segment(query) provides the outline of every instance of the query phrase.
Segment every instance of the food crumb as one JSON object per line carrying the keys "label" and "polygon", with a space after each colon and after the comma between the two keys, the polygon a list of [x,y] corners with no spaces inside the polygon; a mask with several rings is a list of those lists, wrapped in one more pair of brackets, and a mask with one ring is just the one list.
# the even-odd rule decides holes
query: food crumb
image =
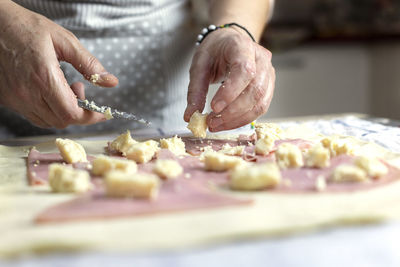
{"label": "food crumb", "polygon": [[90,83],[91,81],[94,85],[95,84],[99,81],[100,77],[100,75],[98,74],[92,74],[90,78]]}
{"label": "food crumb", "polygon": [[184,178],[189,179],[191,178],[191,174],[189,173],[185,173],[184,176]]}

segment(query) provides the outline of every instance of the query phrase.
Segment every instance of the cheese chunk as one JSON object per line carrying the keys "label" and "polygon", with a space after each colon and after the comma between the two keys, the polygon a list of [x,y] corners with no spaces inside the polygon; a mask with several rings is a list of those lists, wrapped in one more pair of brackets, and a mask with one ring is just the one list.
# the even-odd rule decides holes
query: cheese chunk
{"label": "cheese chunk", "polygon": [[176,136],[173,136],[175,137],[164,139],[160,139],[160,144],[161,148],[167,149],[171,151],[173,154],[178,155],[182,155],[186,154],[185,144],[182,140],[182,139]]}
{"label": "cheese chunk", "polygon": [[230,188],[237,190],[258,190],[268,188],[276,187],[282,180],[280,171],[276,163],[265,163],[264,164],[252,165],[241,167],[236,168],[230,172]]}
{"label": "cheese chunk", "polygon": [[109,107],[105,110],[104,114],[106,119],[108,120],[113,119],[113,114],[112,116],[111,108]]}
{"label": "cheese chunk", "polygon": [[292,144],[288,143],[284,143],[280,145],[279,146],[275,153],[276,159],[279,166],[284,169],[287,168],[293,168],[302,167],[304,164],[302,154],[300,149],[296,146]]}
{"label": "cheese chunk", "polygon": [[160,182],[158,177],[152,174],[136,173],[129,173],[122,171],[118,170],[114,170],[109,172],[105,176],[105,180],[106,192],[108,196],[113,197],[124,197],[147,198],[156,198],[158,194]]}
{"label": "cheese chunk", "polygon": [[130,173],[135,173],[137,170],[137,164],[133,161],[122,158],[118,158],[106,156],[101,156],[97,157],[92,163],[92,173],[95,175],[99,175],[103,176],[104,175],[108,172],[112,170],[119,170]]}
{"label": "cheese chunk", "polygon": [[343,164],[335,168],[332,175],[332,181],[335,182],[363,182],[368,180],[368,178],[366,172],[362,169],[356,166],[347,164]]}
{"label": "cheese chunk", "polygon": [[305,155],[305,164],[307,167],[320,168],[328,167],[330,164],[330,151],[322,146],[321,144],[317,144],[308,150]]}
{"label": "cheese chunk", "polygon": [[164,179],[175,178],[183,173],[183,169],[179,163],[174,160],[170,160],[166,159],[168,160],[157,160],[153,169],[153,172],[157,174],[160,178]]}
{"label": "cheese chunk", "polygon": [[355,159],[355,165],[359,167],[365,171],[370,177],[377,179],[387,174],[388,172],[388,168],[378,159],[374,157],[360,156]]}
{"label": "cheese chunk", "polygon": [[245,147],[246,146],[235,146],[233,147],[228,144],[224,144],[220,150],[218,152],[225,154],[225,155],[238,156],[242,155],[244,151]]}
{"label": "cheese chunk", "polygon": [[272,135],[265,135],[262,138],[257,140],[255,144],[255,150],[256,154],[261,155],[268,155],[273,149],[275,145],[275,142],[276,138]]}
{"label": "cheese chunk", "polygon": [[326,137],[321,140],[322,145],[330,151],[331,157],[334,157],[342,154],[351,155],[354,153],[354,148],[352,144],[347,140],[341,139],[337,137]]}
{"label": "cheese chunk", "polygon": [[206,120],[208,114],[202,114],[198,111],[194,112],[190,119],[189,123],[187,127],[193,134],[196,137],[206,138],[206,131],[208,127]]}
{"label": "cheese chunk", "polygon": [[126,153],[132,145],[138,143],[136,140],[132,139],[129,129],[127,131],[119,136],[110,144],[111,148],[112,148],[117,151],[123,153],[121,154],[126,155]]}
{"label": "cheese chunk", "polygon": [[268,136],[275,139],[276,140],[284,139],[285,137],[284,132],[279,125],[272,123],[256,123],[255,126],[255,130],[257,137],[257,139],[261,139],[265,137],[266,136]]}
{"label": "cheese chunk", "polygon": [[54,163],[49,166],[49,184],[53,192],[78,193],[86,192],[92,188],[90,180],[90,176],[88,172],[84,170],[73,169],[72,167],[62,164]]}
{"label": "cheese chunk", "polygon": [[147,140],[149,141],[141,142],[132,145],[126,153],[126,157],[129,159],[133,160],[138,163],[145,163],[151,160],[156,154],[159,150],[158,142],[153,140]]}
{"label": "cheese chunk", "polygon": [[56,146],[57,146],[64,161],[68,163],[85,162],[87,162],[87,158],[85,150],[82,145],[72,140],[68,139],[57,138],[55,142]]}
{"label": "cheese chunk", "polygon": [[215,171],[220,172],[229,170],[246,163],[242,158],[233,156],[230,156],[217,152],[214,151],[204,152],[203,157],[204,157],[205,169],[209,171]]}

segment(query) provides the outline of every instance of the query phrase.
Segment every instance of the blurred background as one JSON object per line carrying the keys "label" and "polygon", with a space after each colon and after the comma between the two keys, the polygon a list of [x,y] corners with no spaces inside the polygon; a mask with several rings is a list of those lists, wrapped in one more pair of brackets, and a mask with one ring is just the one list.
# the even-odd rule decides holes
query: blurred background
{"label": "blurred background", "polygon": [[274,13],[261,43],[273,52],[273,63],[276,69],[277,79],[274,99],[265,118],[273,118],[334,113],[354,112],[399,119],[400,115],[400,0],[276,0]]}

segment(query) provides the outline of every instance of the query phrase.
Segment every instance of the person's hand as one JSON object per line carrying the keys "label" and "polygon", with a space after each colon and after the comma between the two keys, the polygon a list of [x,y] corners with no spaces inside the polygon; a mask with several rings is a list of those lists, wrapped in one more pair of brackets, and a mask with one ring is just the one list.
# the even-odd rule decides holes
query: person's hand
{"label": "person's hand", "polygon": [[249,36],[241,29],[231,27],[214,31],[207,36],[198,48],[193,58],[190,70],[190,80],[187,99],[187,106],[184,116],[184,121],[189,121],[191,116],[196,110],[203,111],[209,84],[223,81],[211,103],[212,111],[207,119],[209,130],[213,132],[237,128],[251,122],[267,111],[273,95],[275,80],[275,71],[271,63],[271,53],[266,49],[251,40]]}
{"label": "person's hand", "polygon": [[84,91],[83,84],[79,83],[74,84],[71,88],[68,84],[60,67],[59,61],[65,61],[71,63],[88,81],[93,74],[100,74],[100,79],[96,82],[99,86],[112,87],[118,84],[117,78],[107,72],[97,59],[86,50],[72,33],[42,16],[21,7],[9,0],[5,0],[0,2],[0,104],[19,113],[36,125],[42,127],[49,127],[64,128],[71,124],[92,124],[105,120],[104,115],[78,108],[76,97],[84,97]]}

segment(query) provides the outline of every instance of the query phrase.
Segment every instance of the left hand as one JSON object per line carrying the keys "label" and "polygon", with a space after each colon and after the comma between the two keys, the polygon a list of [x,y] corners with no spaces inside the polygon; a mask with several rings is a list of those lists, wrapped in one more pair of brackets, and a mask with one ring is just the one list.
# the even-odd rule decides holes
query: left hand
{"label": "left hand", "polygon": [[219,29],[209,34],[197,49],[192,61],[190,72],[190,80],[187,99],[187,106],[184,116],[185,121],[189,121],[191,116],[196,110],[203,111],[205,105],[209,84],[224,81],[213,98],[211,104],[212,111],[207,119],[209,130],[213,132],[237,128],[253,121],[268,110],[273,94],[275,82],[275,70],[271,63],[272,53],[251,40],[249,36],[241,29],[234,27]]}

